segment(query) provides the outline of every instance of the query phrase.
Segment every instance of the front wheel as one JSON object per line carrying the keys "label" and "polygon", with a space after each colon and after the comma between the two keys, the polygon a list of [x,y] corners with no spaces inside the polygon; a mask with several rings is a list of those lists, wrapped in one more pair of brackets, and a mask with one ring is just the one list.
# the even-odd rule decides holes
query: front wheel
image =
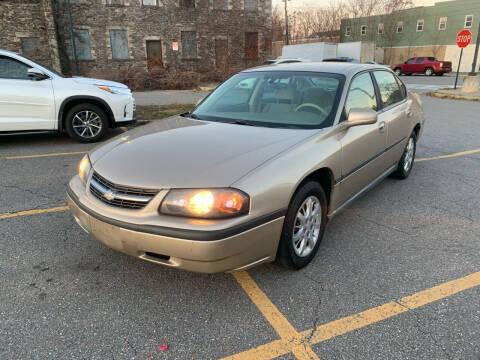
{"label": "front wheel", "polygon": [[394,71],[397,76],[399,76],[403,73],[402,72],[400,68],[396,68]]}
{"label": "front wheel", "polygon": [[314,181],[308,181],[297,190],[290,203],[285,220],[277,254],[278,261],[284,266],[291,269],[299,269],[304,267],[309,264],[317,252],[325,230],[327,221],[327,201],[325,193],[321,185]]}
{"label": "front wheel", "polygon": [[399,179],[406,179],[410,175],[413,165],[415,159],[416,151],[416,135],[413,131],[408,140],[405,148],[401,158],[397,166],[397,169],[392,173],[392,177]]}
{"label": "front wheel", "polygon": [[106,133],[108,125],[108,121],[106,113],[99,107],[95,105],[87,103],[83,103],[73,106],[68,112],[65,120],[66,130],[69,136],[81,142],[94,142],[100,140]]}

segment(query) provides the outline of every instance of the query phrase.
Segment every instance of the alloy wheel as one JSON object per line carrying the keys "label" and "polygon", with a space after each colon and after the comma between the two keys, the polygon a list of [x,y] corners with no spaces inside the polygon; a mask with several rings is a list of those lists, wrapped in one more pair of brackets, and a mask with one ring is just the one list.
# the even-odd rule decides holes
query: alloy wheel
{"label": "alloy wheel", "polygon": [[408,173],[412,165],[414,158],[414,153],[415,147],[414,140],[411,136],[408,141],[407,147],[406,147],[405,151],[404,166],[403,164],[405,173]]}
{"label": "alloy wheel", "polygon": [[315,196],[308,196],[299,208],[296,215],[294,224],[292,240],[295,254],[300,257],[305,257],[311,254],[318,240],[322,219],[322,210],[320,200]]}
{"label": "alloy wheel", "polygon": [[102,130],[102,121],[99,115],[94,112],[90,110],[86,110],[78,112],[74,116],[72,122],[72,126],[75,133],[80,137],[90,139],[94,138],[99,135]]}

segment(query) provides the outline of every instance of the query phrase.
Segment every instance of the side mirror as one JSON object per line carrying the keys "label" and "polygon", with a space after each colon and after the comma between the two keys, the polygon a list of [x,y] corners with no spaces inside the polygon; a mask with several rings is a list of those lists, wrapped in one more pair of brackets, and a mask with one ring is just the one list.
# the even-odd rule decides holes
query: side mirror
{"label": "side mirror", "polygon": [[369,109],[361,108],[352,108],[348,114],[348,118],[346,124],[350,127],[362,125],[366,125],[373,124],[377,122],[377,112],[373,110]]}
{"label": "side mirror", "polygon": [[34,81],[39,81],[44,80],[49,78],[47,75],[40,70],[36,68],[30,68],[29,70],[28,68],[27,74],[30,79]]}

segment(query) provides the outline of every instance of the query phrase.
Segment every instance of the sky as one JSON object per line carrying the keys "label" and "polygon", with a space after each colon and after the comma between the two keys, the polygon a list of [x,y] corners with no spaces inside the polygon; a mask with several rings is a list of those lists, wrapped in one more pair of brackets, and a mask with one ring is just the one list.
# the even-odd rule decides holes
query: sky
{"label": "sky", "polygon": [[[288,4],[289,8],[302,7],[306,5],[318,6],[327,5],[332,1],[330,0],[289,0]],[[415,5],[417,6],[428,5],[432,5],[436,2],[439,2],[443,0],[414,0]],[[282,5],[283,1],[281,0],[273,0],[273,6]]]}

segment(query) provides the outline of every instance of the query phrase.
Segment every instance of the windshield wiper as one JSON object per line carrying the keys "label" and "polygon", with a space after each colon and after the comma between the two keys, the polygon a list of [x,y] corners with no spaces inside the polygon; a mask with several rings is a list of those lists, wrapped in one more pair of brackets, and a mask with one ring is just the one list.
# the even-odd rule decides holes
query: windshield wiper
{"label": "windshield wiper", "polygon": [[234,124],[248,126],[257,126],[253,124],[242,120],[236,120],[232,121],[223,121],[229,124]]}
{"label": "windshield wiper", "polygon": [[202,120],[201,118],[194,114],[189,112],[185,112],[179,115],[183,117],[187,117],[197,120]]}

